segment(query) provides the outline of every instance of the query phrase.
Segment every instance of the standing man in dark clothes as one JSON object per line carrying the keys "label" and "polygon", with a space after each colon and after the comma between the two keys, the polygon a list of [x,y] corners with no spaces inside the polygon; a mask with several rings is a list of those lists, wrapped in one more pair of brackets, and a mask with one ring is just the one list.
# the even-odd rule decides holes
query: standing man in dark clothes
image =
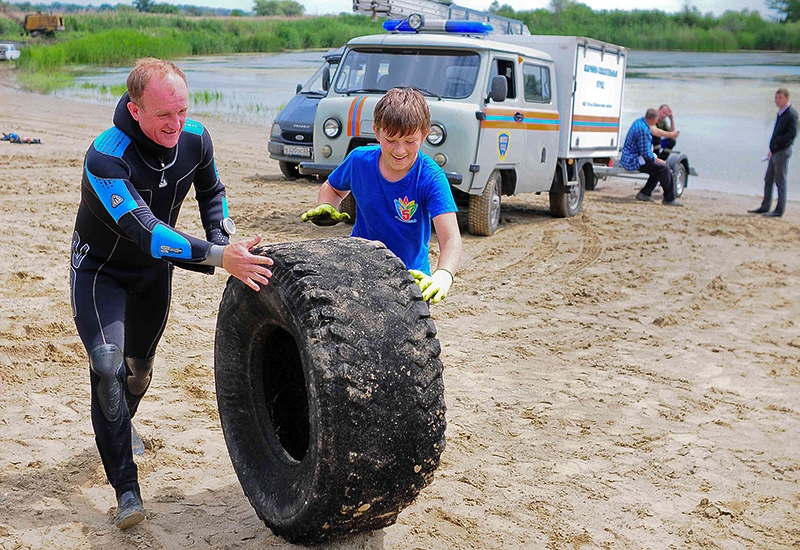
{"label": "standing man in dark clothes", "polygon": [[[260,235],[245,241],[228,243],[236,228],[228,216],[225,188],[218,176],[210,134],[200,123],[187,119],[189,99],[185,75],[174,63],[152,58],[139,60],[127,79],[127,91],[118,103],[113,120],[114,126],[97,137],[86,154],[81,185],[81,198],[72,239],[70,279],[72,312],[78,332],[89,357],[91,388],[91,416],[97,445],[108,480],[115,489],[117,501],[116,526],[123,530],[145,519],[136,466],[132,454],[132,418],[151,381],[156,348],[165,327],[170,306],[173,266],[210,273],[218,266],[257,291],[269,282],[271,259],[249,252],[260,240]],[[199,239],[175,229],[181,206],[193,185],[207,239]]]}
{"label": "standing man in dark clothes", "polygon": [[661,204],[672,206],[684,206],[675,198],[675,187],[671,170],[666,162],[654,155],[650,128],[658,121],[658,112],[651,108],[646,111],[645,116],[638,119],[633,123],[627,134],[620,157],[620,165],[625,169],[631,171],[637,170],[650,175],[645,185],[636,196],[636,200],[654,202],[651,195],[657,184],[662,186],[664,197]]}
{"label": "standing man in dark clothes", "polygon": [[[786,209],[788,161],[791,156],[791,149],[797,134],[798,112],[791,106],[789,91],[785,88],[779,88],[775,95],[775,103],[779,109],[772,136],[770,140],[767,157],[769,161],[765,178],[764,194],[762,203],[757,209],[747,211],[753,213],[760,213],[770,217],[781,217]],[[777,187],[778,193],[777,203],[774,210],[770,211],[772,200],[772,192],[773,184]]]}

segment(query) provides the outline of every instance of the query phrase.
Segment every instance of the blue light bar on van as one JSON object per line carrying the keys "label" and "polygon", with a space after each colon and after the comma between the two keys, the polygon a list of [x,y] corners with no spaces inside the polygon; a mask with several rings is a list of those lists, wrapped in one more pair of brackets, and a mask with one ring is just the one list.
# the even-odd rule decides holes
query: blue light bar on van
{"label": "blue light bar on van", "polygon": [[410,25],[408,20],[388,20],[383,23],[384,30],[388,32],[406,32],[410,33],[423,32],[435,32],[465,34],[489,34],[494,28],[488,23],[480,21],[454,20],[433,20],[425,19],[423,24],[419,27],[415,28]]}

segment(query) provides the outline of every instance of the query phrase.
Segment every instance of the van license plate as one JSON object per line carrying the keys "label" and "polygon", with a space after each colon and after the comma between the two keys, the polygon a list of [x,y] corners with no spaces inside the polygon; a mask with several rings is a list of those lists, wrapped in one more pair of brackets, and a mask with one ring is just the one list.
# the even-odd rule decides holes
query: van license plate
{"label": "van license plate", "polygon": [[289,145],[285,145],[283,150],[285,155],[311,157],[311,147]]}

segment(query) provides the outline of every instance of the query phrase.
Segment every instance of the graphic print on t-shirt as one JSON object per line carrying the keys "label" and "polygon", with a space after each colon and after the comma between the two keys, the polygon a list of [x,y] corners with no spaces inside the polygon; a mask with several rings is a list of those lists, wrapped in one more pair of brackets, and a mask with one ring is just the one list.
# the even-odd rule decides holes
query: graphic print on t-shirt
{"label": "graphic print on t-shirt", "polygon": [[394,199],[395,206],[398,216],[396,218],[405,223],[416,223],[417,220],[413,219],[414,214],[417,210],[418,206],[415,200],[409,200],[407,196],[402,199]]}

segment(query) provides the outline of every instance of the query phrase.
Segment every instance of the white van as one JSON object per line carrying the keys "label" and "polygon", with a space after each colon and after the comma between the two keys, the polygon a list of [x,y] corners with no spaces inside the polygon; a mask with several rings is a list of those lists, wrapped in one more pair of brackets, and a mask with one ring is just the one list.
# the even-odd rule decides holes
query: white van
{"label": "white van", "polygon": [[[614,157],[619,145],[621,107],[627,57],[626,48],[588,38],[526,35],[487,35],[487,23],[474,21],[426,22],[418,15],[419,26],[413,29],[414,15],[405,21],[388,20],[383,27],[401,31],[361,37],[349,41],[331,88],[318,105],[314,125],[314,161],[300,163],[299,172],[326,177],[354,147],[376,142],[372,127],[372,110],[385,91],[396,86],[414,86],[427,97],[431,113],[431,133],[421,148],[445,170],[458,205],[469,210],[469,233],[491,236],[499,227],[501,196],[533,192],[549,192],[551,213],[562,218],[579,213],[587,181],[594,182],[593,159]],[[437,32],[425,32],[428,26],[436,28]]]}
{"label": "white van", "polygon": [[15,60],[19,58],[21,53],[16,47],[13,43],[0,43],[0,60]]}

